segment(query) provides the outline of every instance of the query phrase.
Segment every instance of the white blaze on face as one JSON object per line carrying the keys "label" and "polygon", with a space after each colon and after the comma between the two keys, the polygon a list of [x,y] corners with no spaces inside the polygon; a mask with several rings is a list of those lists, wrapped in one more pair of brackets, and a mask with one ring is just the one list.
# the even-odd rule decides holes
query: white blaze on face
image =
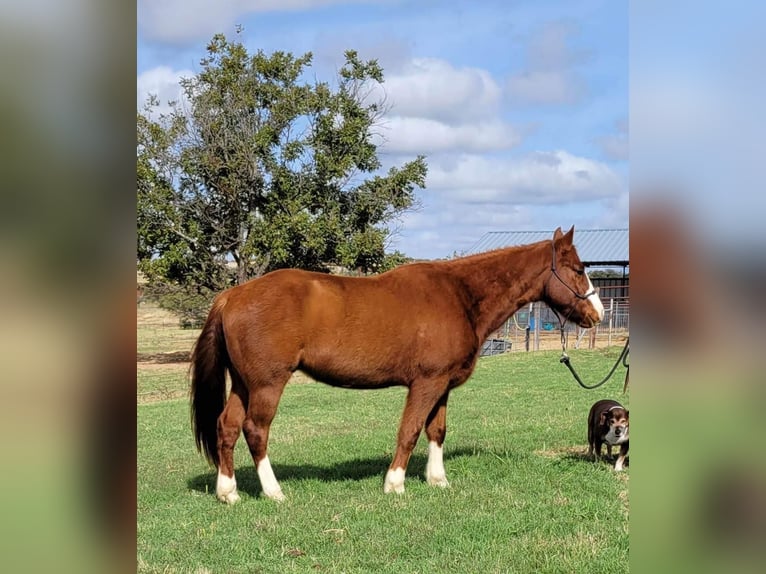
{"label": "white blaze on face", "polygon": [[603,320],[605,312],[603,305],[597,293],[596,293],[590,278],[586,275],[588,282],[588,291],[593,293],[587,297],[593,307],[596,311],[598,315],[599,321]]}
{"label": "white blaze on face", "polygon": [[605,441],[610,445],[619,445],[629,440],[629,427],[625,426],[621,426],[621,431],[619,437],[615,432],[616,427],[612,426],[609,430],[605,437]]}
{"label": "white blaze on face", "polygon": [[264,496],[277,501],[283,501],[285,498],[277,481],[267,455],[257,464],[257,472]]}

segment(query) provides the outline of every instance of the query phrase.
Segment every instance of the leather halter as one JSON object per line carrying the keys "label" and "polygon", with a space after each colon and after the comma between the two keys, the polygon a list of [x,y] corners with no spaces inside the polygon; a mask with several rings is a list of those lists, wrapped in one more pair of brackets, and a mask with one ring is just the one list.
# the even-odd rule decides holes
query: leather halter
{"label": "leather halter", "polygon": [[597,293],[595,287],[592,287],[592,289],[584,294],[580,294],[574,289],[565,281],[561,277],[557,272],[556,263],[555,240],[552,240],[552,254],[551,271],[553,276],[554,276],[568,289],[579,299],[584,300],[593,295]]}

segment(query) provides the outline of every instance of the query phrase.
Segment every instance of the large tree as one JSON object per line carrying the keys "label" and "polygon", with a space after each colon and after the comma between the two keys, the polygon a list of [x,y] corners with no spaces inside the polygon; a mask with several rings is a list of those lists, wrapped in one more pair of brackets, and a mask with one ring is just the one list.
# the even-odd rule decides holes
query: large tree
{"label": "large tree", "polygon": [[385,253],[393,221],[416,204],[415,189],[424,186],[427,167],[423,156],[382,173],[373,134],[385,111],[385,100],[373,97],[375,85],[383,82],[383,72],[376,60],[361,61],[355,51],[345,52],[345,63],[331,83],[307,78],[313,55],[296,56],[282,52],[249,54],[243,45],[216,34],[210,42],[199,73],[181,81],[186,100],[173,103],[169,114],[154,114],[159,102],[152,98],[137,117],[138,263],[152,282],[214,292],[233,282],[242,282],[271,269],[291,266],[325,271],[331,264],[368,273],[383,270],[401,260],[400,253]]}

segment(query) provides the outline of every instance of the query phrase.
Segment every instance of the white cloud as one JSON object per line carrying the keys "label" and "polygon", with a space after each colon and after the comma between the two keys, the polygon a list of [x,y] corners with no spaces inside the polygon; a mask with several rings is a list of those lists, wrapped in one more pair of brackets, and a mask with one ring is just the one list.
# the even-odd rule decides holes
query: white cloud
{"label": "white cloud", "polygon": [[510,125],[499,120],[491,120],[453,126],[432,119],[392,117],[385,119],[383,125],[378,131],[379,136],[376,142],[380,147],[382,152],[428,154],[447,151],[480,152],[507,149],[519,144],[521,140],[520,134]]}
{"label": "white cloud", "polygon": [[583,84],[573,74],[560,70],[554,71],[541,71],[525,72],[509,78],[507,85],[508,92],[515,99],[531,103],[548,104],[557,104],[576,103],[585,92]]}
{"label": "white cloud", "polygon": [[401,66],[399,71],[388,78],[383,85],[375,84],[370,95],[371,100],[384,98],[389,110],[377,132],[376,142],[384,153],[419,153],[428,154],[446,152],[476,153],[508,149],[521,143],[522,135],[516,128],[498,117],[502,91],[489,72],[480,68],[456,67],[444,60],[433,58],[416,58]]}
{"label": "white cloud", "polygon": [[394,246],[409,255],[418,258],[439,258],[451,256],[455,251],[459,254],[470,248],[485,232],[512,229],[528,229],[531,224],[534,228],[535,215],[541,210],[525,206],[489,203],[480,205],[471,204],[443,195],[433,195],[425,199],[425,209],[407,213],[402,218],[402,227],[398,236],[394,238]]}
{"label": "white cloud", "polygon": [[174,70],[168,66],[160,66],[145,71],[138,75],[137,80],[137,103],[138,109],[142,108],[150,95],[155,95],[159,99],[160,105],[156,112],[163,113],[170,111],[168,104],[169,101],[182,101],[183,97],[183,91],[179,84],[180,79],[186,77],[191,77],[195,74],[190,70]]}
{"label": "white cloud", "polygon": [[412,60],[412,42],[404,36],[400,36],[388,29],[370,29],[365,27],[360,29],[349,28],[341,35],[335,30],[324,30],[317,33],[314,42],[314,46],[311,50],[314,56],[314,62],[320,74],[333,74],[345,64],[344,52],[352,46],[361,60],[377,60],[384,72],[385,78],[401,73]]}
{"label": "white cloud", "polygon": [[627,120],[622,120],[615,123],[616,130],[615,133],[602,136],[596,139],[596,143],[600,147],[602,152],[608,159],[621,161],[629,159],[629,148],[628,125]]}
{"label": "white cloud", "polygon": [[214,33],[232,25],[237,14],[240,2],[236,0],[222,0],[218,2],[212,2],[205,0],[138,0],[138,27],[140,34],[150,40],[173,44],[186,42],[197,39],[210,37]]}
{"label": "white cloud", "polygon": [[247,14],[279,11],[283,12],[314,9],[335,4],[349,4],[360,3],[364,4],[385,2],[389,0],[218,0],[138,0],[138,26],[141,33],[148,39],[171,44],[179,44],[201,39],[207,39],[216,33],[232,27],[237,23],[237,19]]}
{"label": "white cloud", "polygon": [[621,225],[626,226],[629,219],[629,194],[627,188],[625,191],[612,200],[605,201],[607,209],[601,217],[602,224],[606,227],[611,227]]}
{"label": "white cloud", "polygon": [[452,123],[461,123],[493,116],[498,110],[502,91],[489,72],[483,69],[466,67],[457,68],[445,60],[433,58],[415,58],[399,73],[388,77],[382,87],[385,92],[387,101],[392,107],[391,112],[399,116],[409,116],[434,119]]}
{"label": "white cloud", "polygon": [[518,130],[498,117],[502,90],[489,72],[480,68],[456,67],[444,60],[433,58],[414,58],[387,79],[383,85],[376,85],[370,97],[377,98],[384,97],[390,109],[379,131],[377,142],[383,151],[389,153],[433,153],[458,151],[472,153],[508,149],[520,144],[522,137]]}
{"label": "white cloud", "polygon": [[520,159],[497,159],[465,154],[459,160],[442,164],[436,163],[430,166],[427,182],[428,189],[442,189],[455,196],[475,202],[487,202],[538,204],[558,204],[603,199],[617,196],[623,192],[625,186],[619,175],[614,172],[605,164],[586,158],[575,156],[565,151],[533,153]]}
{"label": "white cloud", "polygon": [[525,69],[509,77],[505,87],[509,96],[515,101],[537,104],[565,104],[578,102],[586,92],[585,82],[574,72],[573,67],[585,59],[587,54],[570,49],[568,38],[578,31],[572,26],[558,21],[545,26],[528,40]]}
{"label": "white cloud", "polygon": [[[451,197],[432,195],[426,201],[426,206],[430,209],[409,212],[402,217],[408,230],[418,232],[448,229],[453,229],[457,226],[465,226],[472,229],[476,226],[487,226],[495,230],[502,229],[518,228],[525,225],[531,219],[531,211],[528,206],[485,203],[479,206],[461,202]],[[476,232],[470,233],[473,237]]]}
{"label": "white cloud", "polygon": [[585,52],[573,50],[570,46],[568,41],[570,37],[578,33],[577,27],[573,24],[561,21],[550,22],[529,38],[527,48],[527,57],[530,68],[537,70],[556,70],[570,67],[585,59]]}

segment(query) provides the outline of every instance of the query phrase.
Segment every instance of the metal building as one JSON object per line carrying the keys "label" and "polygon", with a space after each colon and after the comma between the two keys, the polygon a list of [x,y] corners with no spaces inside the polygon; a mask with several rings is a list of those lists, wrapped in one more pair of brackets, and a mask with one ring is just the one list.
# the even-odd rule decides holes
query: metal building
{"label": "metal building", "polygon": [[[629,229],[575,229],[574,242],[581,260],[587,267],[621,267],[625,270],[629,265]],[[488,232],[475,243],[464,255],[469,255],[505,247],[532,243],[552,238],[553,230],[548,231],[502,231]]]}

